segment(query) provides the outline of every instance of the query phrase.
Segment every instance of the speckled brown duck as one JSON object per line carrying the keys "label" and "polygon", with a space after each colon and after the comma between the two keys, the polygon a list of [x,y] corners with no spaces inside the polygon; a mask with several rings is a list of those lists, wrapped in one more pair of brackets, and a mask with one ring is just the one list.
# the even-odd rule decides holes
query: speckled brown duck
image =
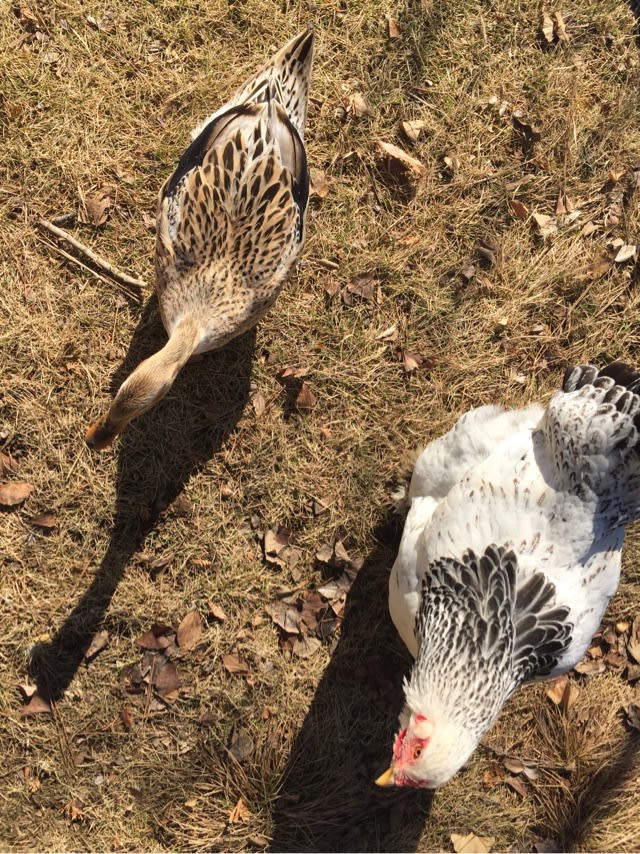
{"label": "speckled brown duck", "polygon": [[161,317],[170,339],[162,349],[138,365],[121,386],[109,410],[88,428],[85,439],[92,448],[103,449],[135,418],[152,408],[170,389],[178,373],[191,356],[219,348],[255,325],[273,304],[302,250],[305,234],[305,213],[308,197],[308,177],[304,138],[313,53],[313,30],[300,33],[273,56],[233,97],[192,132],[193,140],[180,159],[177,168],[159,192],[155,249],[156,285]]}

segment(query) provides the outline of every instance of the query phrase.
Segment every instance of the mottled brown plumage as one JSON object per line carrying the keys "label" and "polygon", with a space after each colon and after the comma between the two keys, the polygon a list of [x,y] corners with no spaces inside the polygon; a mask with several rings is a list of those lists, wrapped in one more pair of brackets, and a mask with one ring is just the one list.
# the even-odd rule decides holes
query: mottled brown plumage
{"label": "mottled brown plumage", "polygon": [[131,420],[149,409],[168,392],[177,374],[191,355],[218,348],[255,325],[274,302],[301,251],[304,240],[304,223],[308,192],[308,174],[303,140],[313,49],[313,32],[307,31],[295,37],[196,130],[175,171],[160,191],[157,210],[156,255],[156,284],[161,316],[170,339],[163,349],[139,365],[120,388],[108,412],[88,429],[86,440],[92,448],[107,447]]}

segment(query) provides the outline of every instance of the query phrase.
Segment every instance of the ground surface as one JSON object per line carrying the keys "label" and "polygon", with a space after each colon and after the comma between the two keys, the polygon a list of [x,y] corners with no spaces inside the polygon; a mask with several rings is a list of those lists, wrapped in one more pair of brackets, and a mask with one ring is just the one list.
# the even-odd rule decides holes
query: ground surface
{"label": "ground surface", "polygon": [[[510,0],[385,3],[321,0],[310,8],[283,0],[123,2],[0,0],[1,255],[0,328],[0,442],[4,480],[28,483],[31,495],[1,515],[0,848],[20,850],[264,850],[452,850],[451,833],[494,837],[497,850],[525,850],[545,837],[561,850],[628,850],[640,846],[638,732],[626,726],[622,709],[639,698],[625,659],[625,631],[597,648],[609,657],[603,674],[575,676],[580,694],[565,712],[538,686],[519,692],[466,770],[436,795],[377,791],[372,782],[388,760],[408,660],[387,617],[384,588],[401,529],[389,499],[410,451],[447,428],[466,408],[494,400],[516,405],[550,394],[568,361],[640,360],[638,267],[627,249],[639,240],[640,68],[632,11],[618,0],[548,5]],[[317,27],[317,56],[307,142],[315,182],[304,259],[273,310],[254,333],[186,368],[166,400],[130,428],[110,453],[90,453],[82,436],[132,366],[164,340],[151,285],[155,195],[185,146],[190,128],[310,18]],[[59,253],[65,247],[37,230],[36,220],[64,215],[76,238],[150,284],[138,299]],[[632,622],[639,610],[638,530],[628,534],[622,585],[606,624]],[[53,711],[24,715],[18,685],[38,689]],[[379,148],[379,140],[399,146],[420,164],[406,167]],[[286,636],[274,623],[293,601],[294,626]],[[93,658],[82,659],[91,638],[106,644]],[[409,141],[399,122],[418,122]],[[531,762],[530,781],[514,760]]]}

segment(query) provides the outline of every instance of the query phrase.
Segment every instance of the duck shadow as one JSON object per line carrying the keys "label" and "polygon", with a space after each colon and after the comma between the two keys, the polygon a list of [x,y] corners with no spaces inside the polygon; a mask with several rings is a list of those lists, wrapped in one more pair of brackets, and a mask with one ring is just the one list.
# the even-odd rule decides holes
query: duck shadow
{"label": "duck shadow", "polygon": [[274,809],[271,851],[415,851],[434,797],[430,791],[377,787],[373,781],[388,766],[403,699],[402,681],[412,662],[388,616],[388,577],[401,535],[402,521],[390,513],[377,527],[374,535],[377,545],[369,555],[350,589],[339,641],[318,686],[301,729],[296,738],[282,778],[280,793]]}
{"label": "duck shadow", "polygon": [[[71,683],[96,632],[100,629],[114,594],[129,562],[193,474],[201,469],[218,450],[235,427],[249,398],[251,368],[255,344],[255,328],[232,341],[223,349],[204,355],[200,361],[186,366],[178,376],[169,395],[150,411],[131,424],[117,442],[118,461],[114,518],[108,546],[91,583],[50,642],[38,644],[31,650],[30,671],[41,696],[51,700],[60,700]],[[167,341],[154,295],[146,304],[123,362],[115,372],[111,385],[112,396],[138,363],[161,347]]]}

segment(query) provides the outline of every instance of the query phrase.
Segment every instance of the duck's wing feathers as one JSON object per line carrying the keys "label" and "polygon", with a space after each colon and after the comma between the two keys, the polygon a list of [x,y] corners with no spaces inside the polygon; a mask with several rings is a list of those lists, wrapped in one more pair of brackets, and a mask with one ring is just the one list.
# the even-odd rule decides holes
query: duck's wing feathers
{"label": "duck's wing feathers", "polygon": [[[540,426],[545,435],[553,473],[561,488],[582,499],[592,495],[597,502],[597,514],[608,530],[625,525],[640,516],[640,462],[638,454],[640,419],[640,375],[627,365],[617,362],[600,371],[594,366],[570,367],[565,374],[563,389],[551,399]],[[541,459],[541,468],[546,467]]]}
{"label": "duck's wing feathers", "polygon": [[287,268],[291,255],[298,253],[303,237],[304,217],[308,196],[308,181],[306,159],[302,141],[280,105],[272,99],[264,103],[231,107],[211,121],[185,151],[174,173],[161,190],[158,205],[157,246],[156,256],[159,287],[175,274],[179,276],[204,268],[222,258],[233,273],[240,273],[248,285],[258,287]]}
{"label": "duck's wing feathers", "polygon": [[472,693],[471,703],[465,703],[465,716],[474,705],[480,708],[495,707],[496,712],[519,683],[548,674],[571,642],[572,625],[567,621],[568,609],[555,606],[556,588],[543,573],[535,573],[518,590],[518,561],[515,553],[505,547],[490,545],[480,557],[469,549],[461,559],[443,558],[432,561],[423,581],[421,606],[416,617],[415,629],[419,650],[408,691],[424,695],[427,683],[431,694],[457,694],[462,690]]}

